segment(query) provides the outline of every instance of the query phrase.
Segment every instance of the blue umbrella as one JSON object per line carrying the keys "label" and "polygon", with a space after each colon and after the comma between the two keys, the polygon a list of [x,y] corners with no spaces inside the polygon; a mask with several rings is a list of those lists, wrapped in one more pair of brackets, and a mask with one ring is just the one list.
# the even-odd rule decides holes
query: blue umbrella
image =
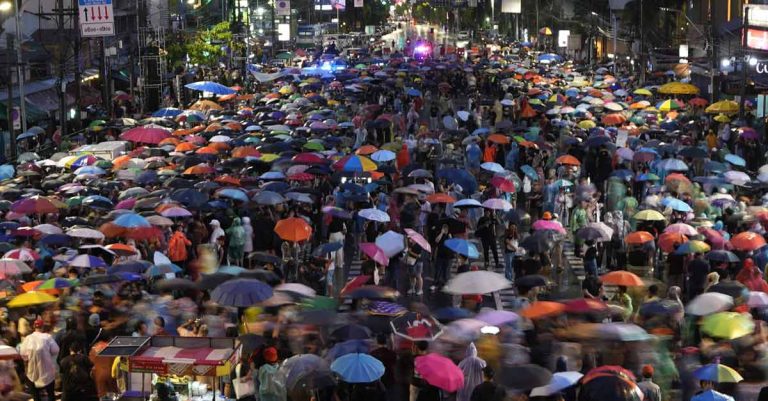
{"label": "blue umbrella", "polygon": [[326,355],[326,359],[331,360],[331,361],[348,354],[357,353],[368,353],[370,350],[370,346],[366,340],[350,340],[336,343],[333,347],[329,349]]}
{"label": "blue umbrella", "polygon": [[329,254],[337,251],[343,247],[343,242],[333,242],[329,243],[323,244],[315,248],[312,254],[315,256],[321,256]]}
{"label": "blue umbrella", "polygon": [[657,163],[657,168],[666,171],[688,171],[688,167],[685,162],[679,159],[674,159],[670,158],[662,160]]}
{"label": "blue umbrella", "polygon": [[418,97],[422,96],[422,92],[417,89],[413,88],[409,88],[406,93],[407,93],[407,95],[415,97]]}
{"label": "blue umbrella", "polygon": [[211,299],[219,305],[237,307],[250,307],[266,300],[273,296],[272,288],[264,282],[254,279],[234,279],[226,282],[217,287],[211,294]]}
{"label": "blue umbrella", "polygon": [[218,191],[217,196],[232,199],[244,202],[248,202],[248,195],[243,191],[239,189],[235,188],[225,188]]}
{"label": "blue umbrella", "polygon": [[177,108],[169,107],[167,108],[159,109],[152,114],[153,117],[171,117],[171,118],[175,117],[179,115],[184,111],[182,110]]}
{"label": "blue umbrella", "polygon": [[151,267],[150,263],[146,261],[132,261],[130,262],[126,262],[115,264],[110,267],[107,272],[108,274],[127,273],[139,274],[144,273],[147,269]]}
{"label": "blue umbrella", "polygon": [[610,175],[613,176],[618,177],[622,179],[623,180],[627,180],[631,179],[634,175],[635,174],[631,171],[627,169],[622,169],[620,170],[616,170]]}
{"label": "blue umbrella", "polygon": [[447,248],[456,253],[460,254],[469,258],[479,258],[479,253],[475,245],[467,240],[456,238],[452,238],[445,241],[444,244]]}
{"label": "blue umbrella", "polygon": [[438,178],[443,178],[450,183],[457,184],[461,186],[465,195],[470,195],[477,191],[478,186],[476,179],[469,171],[456,168],[446,168],[438,171],[437,174]]}
{"label": "blue umbrella", "polygon": [[546,53],[548,54],[542,54],[538,56],[538,62],[542,63],[546,63],[557,62],[562,61],[562,57],[556,54],[550,53]]}
{"label": "blue umbrella", "polygon": [[704,165],[704,167],[705,171],[712,172],[724,172],[730,170],[730,168],[723,163],[714,161],[707,161]]}
{"label": "blue umbrella", "polygon": [[65,234],[51,234],[43,237],[38,241],[46,245],[67,245],[71,243],[71,237]]}
{"label": "blue umbrella", "polygon": [[483,128],[478,128],[474,130],[471,134],[471,136],[479,136],[486,135],[490,133],[490,131],[488,128],[482,127]]}
{"label": "blue umbrella", "polygon": [[99,167],[95,166],[83,166],[74,171],[74,174],[79,175],[89,174],[90,175],[105,175],[107,172],[103,169]]}
{"label": "blue umbrella", "polygon": [[752,258],[755,263],[759,268],[764,269],[767,264],[768,266],[768,244],[758,249],[753,252]]}
{"label": "blue umbrella", "polygon": [[208,195],[205,194],[196,189],[190,188],[182,188],[174,191],[169,197],[173,200],[179,202],[188,207],[193,208],[198,208],[204,205],[208,200]]}
{"label": "blue umbrella", "polygon": [[112,201],[107,198],[103,196],[97,195],[91,195],[86,197],[82,201],[82,205],[90,207],[96,209],[110,209],[114,207]]}
{"label": "blue umbrella", "polygon": [[433,317],[440,321],[452,321],[471,317],[472,313],[467,310],[463,308],[453,307],[445,307],[437,310],[432,313]]}
{"label": "blue umbrella", "polygon": [[360,353],[352,353],[340,357],[331,364],[331,370],[340,375],[342,380],[348,383],[369,383],[377,380],[383,376],[385,368],[382,362],[375,358],[369,355]]}
{"label": "blue umbrella", "polygon": [[527,176],[532,180],[535,181],[539,179],[538,173],[536,171],[532,166],[528,165],[524,165],[519,169]]}
{"label": "blue umbrella", "polygon": [[666,207],[668,207],[675,211],[687,213],[692,211],[692,208],[688,204],[683,201],[678,199],[672,198],[667,202]]}
{"label": "blue umbrella", "polygon": [[134,180],[137,184],[142,185],[148,185],[155,184],[159,182],[159,178],[156,170],[148,170],[140,173]]}
{"label": "blue umbrella", "polygon": [[714,390],[707,390],[698,394],[691,398],[691,401],[734,401],[734,398],[728,395],[718,392]]}
{"label": "blue umbrella", "polygon": [[209,81],[200,81],[185,85],[186,88],[194,90],[201,91],[210,92],[217,95],[222,95],[235,94],[236,91],[228,87],[218,83]]}
{"label": "blue umbrella", "polygon": [[140,215],[133,213],[125,213],[116,218],[112,223],[118,226],[128,228],[151,227],[151,225],[146,218]]}
{"label": "blue umbrella", "polygon": [[8,179],[14,177],[15,173],[15,168],[11,165],[6,164],[4,165],[0,165],[0,180]]}
{"label": "blue umbrella", "polygon": [[286,202],[286,199],[281,194],[267,190],[263,190],[251,199],[258,204],[263,205],[275,205],[280,204]]}
{"label": "blue umbrella", "polygon": [[282,180],[286,178],[284,174],[285,173],[283,173],[279,171],[270,171],[261,175],[259,178],[263,180]]}
{"label": "blue umbrella", "polygon": [[159,264],[161,265],[156,265],[146,270],[145,275],[149,277],[156,277],[163,276],[167,274],[175,274],[181,272],[182,270],[181,268],[173,264]]}
{"label": "blue umbrella", "polygon": [[[731,251],[723,250],[714,250],[709,252],[705,255],[708,260],[719,262],[735,263],[741,261],[739,257]],[[765,257],[765,253],[762,252],[763,264],[758,263],[757,257],[752,257],[759,268],[763,269],[766,261],[768,261]]]}
{"label": "blue umbrella", "polygon": [[217,271],[217,273],[221,273],[236,276],[247,270],[243,268],[238,266],[227,265],[229,266],[220,266]]}
{"label": "blue umbrella", "polygon": [[733,154],[729,154],[725,155],[724,160],[736,166],[745,167],[746,165],[746,160],[741,157],[737,155]]}

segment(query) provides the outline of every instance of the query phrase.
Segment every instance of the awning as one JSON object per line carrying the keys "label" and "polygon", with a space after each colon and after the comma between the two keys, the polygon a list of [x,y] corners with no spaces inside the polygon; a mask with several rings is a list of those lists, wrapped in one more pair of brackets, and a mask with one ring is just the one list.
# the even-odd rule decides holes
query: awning
{"label": "awning", "polygon": [[[43,120],[49,117],[48,113],[45,111],[40,109],[28,102],[26,104],[26,110],[27,122],[34,122]],[[7,121],[7,101],[3,101],[0,105],[0,121]],[[14,101],[14,105],[17,106],[19,105],[19,101],[17,97]]]}
{"label": "awning", "polygon": [[[228,376],[239,355],[239,343],[233,338],[178,337],[168,336],[154,336],[147,341],[130,343],[126,341],[124,355],[128,355],[128,371],[140,373],[171,374],[182,376],[186,375],[207,376]],[[114,341],[104,350],[116,349]],[[103,350],[100,355],[104,354]]]}

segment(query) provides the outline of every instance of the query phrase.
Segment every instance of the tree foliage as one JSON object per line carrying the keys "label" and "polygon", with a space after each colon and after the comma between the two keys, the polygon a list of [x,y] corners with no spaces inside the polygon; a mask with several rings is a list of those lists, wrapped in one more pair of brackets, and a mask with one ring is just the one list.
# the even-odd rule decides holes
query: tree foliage
{"label": "tree foliage", "polygon": [[205,65],[213,65],[226,55],[226,46],[232,46],[232,33],[230,29],[230,23],[226,21],[217,24],[206,30],[198,31],[193,39],[188,42],[186,47],[191,63]]}

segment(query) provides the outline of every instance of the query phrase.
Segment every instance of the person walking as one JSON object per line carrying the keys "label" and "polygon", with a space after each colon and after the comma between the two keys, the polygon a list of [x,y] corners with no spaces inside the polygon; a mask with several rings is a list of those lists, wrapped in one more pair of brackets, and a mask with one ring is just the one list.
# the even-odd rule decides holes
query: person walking
{"label": "person walking", "polygon": [[55,401],[54,386],[56,375],[56,365],[55,361],[59,351],[59,347],[54,340],[52,336],[44,331],[44,323],[42,319],[38,318],[33,322],[34,332],[28,335],[20,345],[20,353],[26,365],[26,375],[34,401]]}
{"label": "person walking", "polygon": [[180,224],[175,227],[174,232],[168,242],[168,256],[171,261],[182,266],[187,261],[188,257],[188,247],[192,245],[192,243],[186,236],[183,230],[183,226]]}
{"label": "person walking", "polygon": [[642,376],[642,380],[638,384],[638,386],[644,395],[643,401],[662,401],[662,396],[660,388],[657,384],[653,382],[654,368],[650,365],[644,365],[641,370]]}
{"label": "person walking", "polygon": [[93,365],[88,356],[84,354],[84,349],[81,343],[71,343],[69,350],[69,355],[61,359],[60,366],[62,389],[63,391],[61,401],[94,401],[98,400],[96,386],[91,374]]}
{"label": "person walking", "polygon": [[496,231],[497,219],[494,214],[493,210],[485,209],[484,215],[479,219],[475,235],[481,240],[486,270],[488,270],[490,266],[489,249],[493,255],[496,266],[500,265],[498,252]]}

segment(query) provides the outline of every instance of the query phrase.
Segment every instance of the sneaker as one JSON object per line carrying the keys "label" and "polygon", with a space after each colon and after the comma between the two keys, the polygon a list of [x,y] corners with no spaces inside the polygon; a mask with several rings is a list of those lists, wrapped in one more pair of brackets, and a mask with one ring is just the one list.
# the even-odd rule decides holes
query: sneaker
{"label": "sneaker", "polygon": [[417,296],[422,296],[424,294],[423,291],[424,290],[418,290],[416,293]]}
{"label": "sneaker", "polygon": [[433,291],[437,290],[437,286],[435,285],[433,285],[429,287],[430,291],[435,292]]}
{"label": "sneaker", "polygon": [[410,288],[407,292],[407,295],[414,295],[415,291],[412,287],[411,290]]}

